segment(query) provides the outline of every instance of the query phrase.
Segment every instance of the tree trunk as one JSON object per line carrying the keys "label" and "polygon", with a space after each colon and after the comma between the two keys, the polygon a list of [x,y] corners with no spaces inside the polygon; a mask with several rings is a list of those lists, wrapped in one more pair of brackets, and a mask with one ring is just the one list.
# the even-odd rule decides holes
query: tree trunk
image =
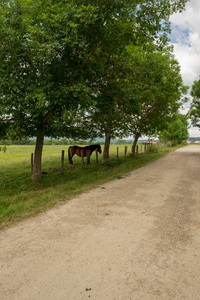
{"label": "tree trunk", "polygon": [[135,134],[135,137],[133,142],[132,151],[132,156],[134,157],[135,156],[137,143],[140,136],[139,134]]}
{"label": "tree trunk", "polygon": [[109,160],[109,149],[111,137],[111,135],[110,131],[106,133],[105,144],[103,153],[102,164],[108,164]]}
{"label": "tree trunk", "polygon": [[37,136],[35,149],[34,160],[32,176],[32,180],[35,181],[40,181],[41,179],[41,170],[42,154],[44,139],[44,131],[40,129],[38,129],[37,132]]}

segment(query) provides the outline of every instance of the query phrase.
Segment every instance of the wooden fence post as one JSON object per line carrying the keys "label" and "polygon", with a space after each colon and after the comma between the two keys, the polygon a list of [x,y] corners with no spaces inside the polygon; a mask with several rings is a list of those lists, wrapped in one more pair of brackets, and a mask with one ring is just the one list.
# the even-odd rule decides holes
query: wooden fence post
{"label": "wooden fence post", "polygon": [[63,175],[64,169],[64,152],[66,151],[62,150],[61,164],[61,169]]}
{"label": "wooden fence post", "polygon": [[138,153],[138,144],[136,147],[136,153]]}
{"label": "wooden fence post", "polygon": [[142,149],[143,147],[141,143],[141,154],[143,152]]}
{"label": "wooden fence post", "polygon": [[144,145],[144,151],[146,154],[146,142]]}
{"label": "wooden fence post", "polygon": [[84,150],[81,150],[81,154],[82,164],[82,168],[84,165]]}
{"label": "wooden fence post", "polygon": [[117,147],[117,158],[119,158],[119,147]]}
{"label": "wooden fence post", "polygon": [[31,177],[33,173],[33,152],[31,155]]}
{"label": "wooden fence post", "polygon": [[127,154],[127,150],[128,146],[125,146],[125,157]]}

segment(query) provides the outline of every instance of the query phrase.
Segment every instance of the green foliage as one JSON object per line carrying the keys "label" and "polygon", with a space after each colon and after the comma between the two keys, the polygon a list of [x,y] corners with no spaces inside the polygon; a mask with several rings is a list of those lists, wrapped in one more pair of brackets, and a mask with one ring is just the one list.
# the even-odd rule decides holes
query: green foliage
{"label": "green foliage", "polygon": [[200,128],[200,78],[198,81],[194,81],[191,91],[191,95],[193,98],[189,113],[189,117],[190,117],[192,121],[192,125],[193,125]]}
{"label": "green foliage", "polygon": [[[36,132],[37,128],[41,127],[45,128],[45,135],[50,135],[54,130],[54,126],[55,118],[59,116],[63,109],[76,109],[80,98],[88,103],[88,97],[84,97],[90,94],[90,89],[85,82],[82,69],[89,54],[88,45],[86,41],[82,41],[81,46],[82,52],[77,59],[72,55],[77,44],[76,37],[78,33],[71,30],[72,26],[70,19],[72,16],[76,20],[80,17],[79,24],[80,30],[79,35],[79,39],[86,39],[89,28],[83,33],[82,23],[86,21],[80,16],[85,14],[84,8],[80,8],[76,14],[74,14],[75,7],[69,3],[65,1],[65,12],[63,6],[50,1],[13,1],[11,5],[3,6],[4,14],[4,20],[2,17],[2,42],[0,51],[1,59],[1,91],[4,102],[3,118],[9,123],[8,135],[12,138],[25,136],[36,136]],[[91,19],[87,25],[90,28]],[[68,19],[68,26],[65,25]],[[90,17],[94,17],[91,12]]]}
{"label": "green foliage", "polygon": [[188,127],[189,125],[187,120],[187,116],[179,114],[175,114],[171,120],[171,121],[166,124],[166,128],[160,133],[160,139],[164,141],[173,141],[173,143],[172,145],[180,144],[180,143],[188,138]]}
{"label": "green foliage", "polygon": [[[169,15],[177,9],[182,9],[187,1],[166,1],[165,3],[152,1],[145,2],[121,1],[68,1],[14,0],[10,2],[2,1],[0,7],[2,12],[0,20],[1,30],[0,36],[1,40],[0,51],[1,62],[0,75],[0,96],[3,101],[1,113],[2,120],[7,123],[7,134],[12,138],[27,136],[36,136],[36,129],[43,127],[45,131],[45,136],[50,136],[55,133],[56,119],[61,117],[63,110],[77,109],[78,105],[86,106],[90,103],[93,90],[92,85],[97,83],[98,78],[105,75],[105,71],[112,65],[111,57],[117,56],[122,53],[129,42],[146,44],[159,38],[159,34],[169,29],[167,23]],[[57,137],[61,134],[59,130],[56,130]]]}
{"label": "green foliage", "polygon": [[157,131],[161,130],[163,126],[169,119],[173,113],[177,112],[181,102],[181,98],[183,91],[185,94],[185,89],[180,73],[180,68],[178,63],[173,56],[170,48],[166,48],[159,52],[152,48],[151,51],[147,52],[140,49],[140,51],[134,51],[130,47],[130,53],[134,71],[134,75],[136,75],[137,80],[132,89],[137,100],[137,110],[134,114],[129,108],[130,117],[132,121],[128,130],[136,135],[151,135],[156,134]]}

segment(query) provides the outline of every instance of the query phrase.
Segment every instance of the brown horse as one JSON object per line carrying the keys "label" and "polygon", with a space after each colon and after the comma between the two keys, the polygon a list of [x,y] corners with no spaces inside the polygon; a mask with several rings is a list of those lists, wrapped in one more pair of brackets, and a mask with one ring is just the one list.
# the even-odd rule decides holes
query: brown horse
{"label": "brown horse", "polygon": [[83,149],[83,156],[86,157],[87,157],[87,164],[91,163],[90,162],[90,157],[93,152],[93,151],[97,150],[100,154],[102,153],[101,148],[102,147],[98,144],[94,145],[92,145],[84,147],[74,146],[70,146],[68,149],[68,153],[69,163],[72,164],[73,164],[72,158],[74,155],[75,154],[80,157],[82,156],[81,152]]}

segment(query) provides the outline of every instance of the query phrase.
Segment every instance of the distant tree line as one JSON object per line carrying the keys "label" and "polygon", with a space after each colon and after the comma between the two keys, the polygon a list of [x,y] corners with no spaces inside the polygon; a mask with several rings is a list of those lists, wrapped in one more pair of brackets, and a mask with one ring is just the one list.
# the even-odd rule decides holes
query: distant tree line
{"label": "distant tree line", "polygon": [[[60,138],[62,139],[44,139],[44,145],[81,145],[88,145],[94,142],[91,141],[85,140],[69,140],[65,138]],[[35,141],[36,140],[27,138],[28,139],[16,140],[2,140],[0,141],[0,145],[35,145]],[[104,144],[104,142],[100,141],[97,142],[100,144]]]}

